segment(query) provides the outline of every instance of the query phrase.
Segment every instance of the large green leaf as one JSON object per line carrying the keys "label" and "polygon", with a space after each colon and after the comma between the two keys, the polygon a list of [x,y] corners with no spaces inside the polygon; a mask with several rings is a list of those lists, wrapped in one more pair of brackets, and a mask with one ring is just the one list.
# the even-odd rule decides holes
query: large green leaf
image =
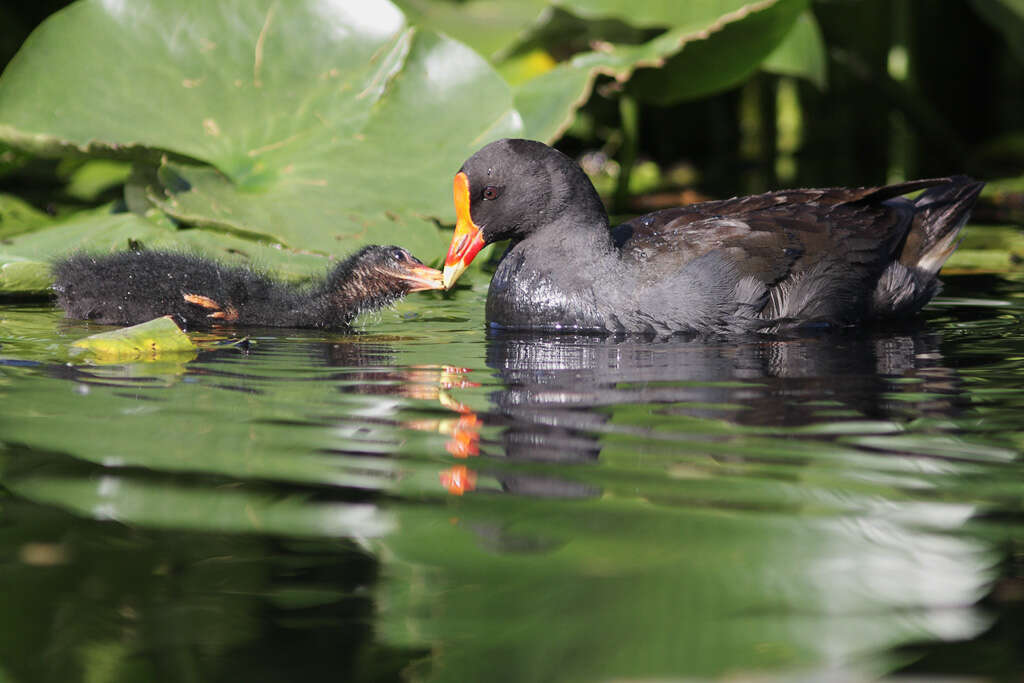
{"label": "large green leaf", "polygon": [[51,17],[32,34],[4,74],[0,98],[0,116],[7,138],[44,152],[56,145],[84,151],[107,148],[113,151],[136,146],[172,150],[213,164],[250,189],[268,181],[279,169],[274,162],[318,132],[348,138],[358,133],[389,81],[400,70],[409,39],[403,16],[391,5],[375,2],[362,19],[342,5],[312,1],[289,3],[287,9],[270,2],[175,2],[107,3],[84,0]]}
{"label": "large green leaf", "polygon": [[72,343],[70,353],[73,357],[101,363],[120,363],[134,361],[152,361],[165,360],[169,357],[191,358],[195,356],[197,347],[173,320],[171,316],[164,316],[140,324],[96,334],[78,340]]}
{"label": "large green leaf", "polygon": [[188,185],[174,184],[159,200],[171,215],[265,236],[289,246],[329,253],[372,241],[397,241],[420,253],[439,250],[442,242],[430,217],[452,218],[448,179],[470,153],[490,139],[522,132],[509,87],[477,53],[450,39],[408,27],[400,10],[384,0],[352,5],[321,0],[288,2],[230,0],[216,3],[152,0],[127,4],[82,0],[50,18],[29,38],[0,80],[0,139],[41,154],[59,155],[71,152],[138,156],[156,160],[158,149],[207,163],[216,168],[177,165],[173,169]]}
{"label": "large green leaf", "polygon": [[756,12],[773,2],[752,2],[748,0],[689,0],[683,3],[676,0],[553,0],[555,4],[581,17],[594,19],[601,18],[614,18],[635,26],[652,27],[672,27],[690,31],[702,30],[708,21],[732,14],[744,15],[749,12]]}
{"label": "large green leaf", "polygon": [[620,18],[625,21],[674,26],[647,42],[636,45],[605,44],[593,51],[580,53],[549,71],[523,83],[516,90],[516,107],[522,115],[527,136],[545,140],[556,140],[570,124],[576,109],[586,101],[598,73],[610,76],[621,82],[632,79],[629,87],[645,99],[666,103],[703,96],[734,85],[754,72],[767,55],[785,39],[797,17],[807,6],[806,0],[769,0],[751,3],[721,0],[698,3],[660,3],[655,0],[627,3],[566,1],[560,5],[575,12]]}
{"label": "large green leaf", "polygon": [[807,10],[797,18],[790,32],[762,63],[761,68],[767,71],[784,75],[806,78],[820,88],[824,88],[827,83],[827,59],[824,38],[812,12]]}
{"label": "large green leaf", "polygon": [[482,55],[492,58],[506,50],[515,43],[530,26],[539,20],[547,5],[546,0],[471,0],[463,2],[453,2],[446,0],[395,0],[405,13],[411,23],[443,32],[470,46]]}
{"label": "large green leaf", "polygon": [[807,0],[779,0],[775,2],[752,3],[728,16],[731,21],[721,21],[712,28],[714,33],[702,40],[692,41],[679,53],[667,60],[660,69],[643,70],[637,73],[630,83],[630,91],[647,101],[659,104],[666,104],[706,96],[739,84],[755,72],[762,62],[789,34],[796,20],[807,7]]}
{"label": "large green leaf", "polygon": [[131,214],[110,215],[108,209],[84,213],[73,220],[19,235],[4,242],[0,247],[0,294],[44,293],[51,283],[50,264],[55,257],[81,249],[100,251],[111,251],[129,248],[133,244],[160,246],[174,243],[174,231],[157,225]]}

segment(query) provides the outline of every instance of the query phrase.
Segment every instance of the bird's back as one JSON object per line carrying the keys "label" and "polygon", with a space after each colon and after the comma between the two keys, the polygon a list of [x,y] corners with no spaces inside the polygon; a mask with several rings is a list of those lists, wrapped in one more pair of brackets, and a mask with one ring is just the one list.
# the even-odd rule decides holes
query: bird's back
{"label": "bird's back", "polygon": [[[876,188],[833,188],[782,191],[668,209],[636,218],[612,230],[623,262],[632,264],[651,285],[646,300],[651,318],[688,319],[685,301],[674,302],[668,292],[689,291],[701,306],[703,319],[713,327],[766,327],[823,322],[845,325],[866,318],[884,318],[917,312],[939,289],[936,273],[955,248],[956,238],[983,184],[961,177],[923,180]],[[930,187],[915,200],[903,199],[904,194]]]}
{"label": "bird's back", "polygon": [[165,251],[135,250],[103,255],[75,254],[54,264],[54,287],[58,304],[66,310],[69,317],[111,324],[132,324],[164,315],[173,315],[178,322],[193,326],[208,326],[218,321],[210,317],[211,309],[187,300],[186,295],[200,296],[222,305],[238,302],[247,302],[266,297],[272,285],[265,276],[247,269],[224,266],[194,255]]}

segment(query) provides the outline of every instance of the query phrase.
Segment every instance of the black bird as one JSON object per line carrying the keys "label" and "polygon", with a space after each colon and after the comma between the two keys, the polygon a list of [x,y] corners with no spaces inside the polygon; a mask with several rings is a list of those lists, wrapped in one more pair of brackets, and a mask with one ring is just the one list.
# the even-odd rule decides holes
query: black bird
{"label": "black bird", "polygon": [[190,254],[152,250],[135,250],[103,255],[75,254],[54,264],[56,300],[69,317],[111,324],[134,324],[169,314],[182,326],[194,329],[217,325],[264,326],[307,328],[343,328],[359,313],[384,307],[413,291],[442,288],[440,272],[423,264],[404,249],[392,246],[366,246],[333,268],[322,281],[302,288],[278,282],[264,273],[244,267],[227,266]]}
{"label": "black bird", "polygon": [[[444,268],[444,286],[449,289],[484,245],[508,238],[511,242],[492,280],[487,298],[486,320],[493,327],[525,329],[708,334],[771,332],[794,327],[844,326],[874,319],[899,318],[917,312],[940,290],[937,273],[958,243],[957,237],[983,184],[961,176],[907,182],[884,187],[787,190],[661,210],[611,228],[602,202],[586,175],[572,159],[538,141],[505,139],[487,145],[467,160],[455,178],[454,191],[458,221]],[[924,188],[925,192],[913,200],[901,196]]]}

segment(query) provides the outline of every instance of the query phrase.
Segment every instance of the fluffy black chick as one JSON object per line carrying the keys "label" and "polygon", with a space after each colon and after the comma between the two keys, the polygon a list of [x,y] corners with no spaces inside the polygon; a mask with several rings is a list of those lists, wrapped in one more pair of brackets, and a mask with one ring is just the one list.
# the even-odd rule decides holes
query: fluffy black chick
{"label": "fluffy black chick", "polygon": [[401,247],[372,245],[362,248],[331,269],[322,280],[302,287],[276,281],[267,274],[250,268],[223,265],[198,256],[176,252],[142,249],[104,255],[76,254],[54,263],[54,288],[58,303],[71,318],[121,325],[134,324],[169,314],[184,328],[207,328],[215,325],[260,326],[307,328],[344,328],[360,313],[380,309],[414,291],[442,288],[440,272],[425,265]]}

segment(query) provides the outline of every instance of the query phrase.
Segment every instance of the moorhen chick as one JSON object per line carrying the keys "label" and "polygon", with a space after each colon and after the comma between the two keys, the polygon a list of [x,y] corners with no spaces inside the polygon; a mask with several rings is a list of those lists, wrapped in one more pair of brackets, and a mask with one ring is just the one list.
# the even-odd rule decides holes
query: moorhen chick
{"label": "moorhen chick", "polygon": [[[957,245],[957,237],[983,184],[962,176],[906,182],[884,187],[785,190],[657,211],[611,228],[603,204],[587,176],[573,160],[540,142],[505,138],[484,147],[467,160],[453,181],[457,223],[444,268],[444,286],[449,289],[484,245],[508,238],[510,243],[490,283],[485,318],[491,327],[539,330],[585,330],[625,333],[734,334],[748,332],[771,332],[803,326],[845,326],[864,321],[907,316],[920,310],[941,288],[936,274]],[[922,189],[927,190],[912,200],[901,196]]]}
{"label": "moorhen chick", "polygon": [[341,328],[347,326],[357,314],[387,306],[410,292],[442,288],[440,271],[429,268],[401,247],[365,246],[329,271],[323,280],[303,288],[278,282],[264,273],[244,267],[227,266],[190,254],[143,249],[103,255],[75,254],[54,264],[56,302],[65,309],[68,317],[122,325],[137,323],[170,314],[179,325],[191,328],[221,325],[293,327],[298,328]]}

